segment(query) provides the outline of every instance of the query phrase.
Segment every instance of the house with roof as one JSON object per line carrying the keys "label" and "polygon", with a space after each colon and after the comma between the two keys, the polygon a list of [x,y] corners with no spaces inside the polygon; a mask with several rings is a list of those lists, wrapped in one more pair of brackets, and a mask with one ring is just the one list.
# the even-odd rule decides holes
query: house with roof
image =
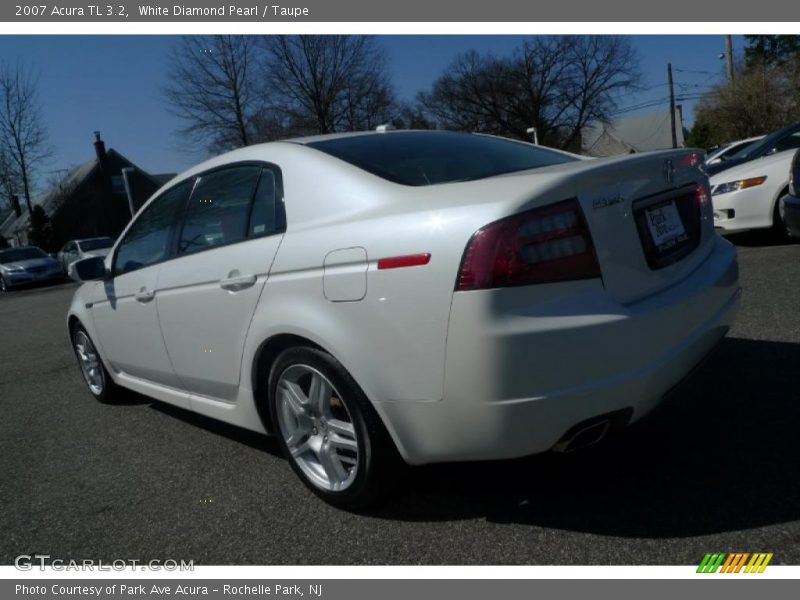
{"label": "house with roof", "polygon": [[[594,121],[586,125],[581,131],[581,152],[586,155],[596,157],[604,157],[672,148],[672,137],[670,112],[667,110],[653,113],[639,114],[606,122]],[[677,106],[675,110],[675,122],[677,147],[685,147],[685,139],[681,107]]]}
{"label": "house with roof", "polygon": [[[161,185],[172,178],[174,174],[151,175],[140,168],[114,149],[107,150],[99,132],[95,132],[94,157],[68,171],[60,181],[42,194],[32,200],[32,205],[41,207],[50,219],[56,241],[60,244],[72,239],[105,236],[116,237],[130,220],[133,211],[137,210]],[[18,203],[0,216],[0,234],[12,245],[24,245],[28,243],[28,230],[30,226],[30,216],[26,208]]]}

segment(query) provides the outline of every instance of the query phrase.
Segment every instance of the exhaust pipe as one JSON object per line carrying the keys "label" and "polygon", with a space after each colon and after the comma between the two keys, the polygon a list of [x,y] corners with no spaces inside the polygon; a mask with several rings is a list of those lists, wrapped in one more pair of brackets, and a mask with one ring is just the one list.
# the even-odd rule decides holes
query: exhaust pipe
{"label": "exhaust pipe", "polygon": [[554,452],[567,453],[588,447],[597,443],[605,437],[611,428],[611,421],[607,419],[589,424],[580,426],[569,431],[552,449]]}
{"label": "exhaust pipe", "polygon": [[619,428],[627,426],[630,422],[633,415],[633,409],[629,407],[599,415],[578,423],[569,429],[564,435],[551,449],[556,452],[566,453],[585,448],[601,441],[609,432],[613,428]]}

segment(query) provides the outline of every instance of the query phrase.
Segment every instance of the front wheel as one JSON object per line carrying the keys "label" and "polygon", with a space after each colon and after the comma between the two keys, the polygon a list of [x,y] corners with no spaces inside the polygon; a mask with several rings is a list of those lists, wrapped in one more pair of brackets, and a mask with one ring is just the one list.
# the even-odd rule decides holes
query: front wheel
{"label": "front wheel", "polygon": [[269,375],[269,409],[275,435],[293,470],[312,491],[331,504],[346,509],[364,508],[378,499],[396,474],[400,462],[395,449],[379,417],[361,389],[339,362],[326,352],[311,347],[295,347],[284,351],[275,362]]}
{"label": "front wheel", "polygon": [[778,239],[786,241],[792,241],[797,239],[792,234],[786,225],[784,216],[785,212],[785,200],[788,196],[788,191],[780,196],[775,204],[773,219],[773,230]]}
{"label": "front wheel", "polygon": [[90,392],[98,401],[105,403],[113,403],[119,398],[120,390],[108,373],[97,350],[85,329],[77,324],[72,330],[72,343],[81,373]]}
{"label": "front wheel", "polygon": [[4,293],[9,291],[9,287],[6,281],[2,275],[0,275],[0,292]]}

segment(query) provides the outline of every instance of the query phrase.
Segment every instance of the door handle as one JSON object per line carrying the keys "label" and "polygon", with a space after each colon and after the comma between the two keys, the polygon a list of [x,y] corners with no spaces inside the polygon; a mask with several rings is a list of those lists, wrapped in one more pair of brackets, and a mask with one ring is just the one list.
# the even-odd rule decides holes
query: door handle
{"label": "door handle", "polygon": [[141,303],[146,303],[151,301],[155,296],[155,291],[148,290],[143,286],[135,296],[136,300]]}
{"label": "door handle", "polygon": [[256,282],[257,278],[255,274],[247,275],[234,275],[234,273],[239,273],[235,271],[230,273],[228,277],[220,281],[220,288],[230,291],[239,291],[253,286]]}

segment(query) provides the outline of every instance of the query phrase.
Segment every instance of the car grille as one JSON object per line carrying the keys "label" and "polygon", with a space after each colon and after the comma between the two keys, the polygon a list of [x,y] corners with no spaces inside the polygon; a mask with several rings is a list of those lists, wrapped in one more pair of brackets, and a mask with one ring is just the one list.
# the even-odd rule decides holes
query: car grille
{"label": "car grille", "polygon": [[27,267],[25,270],[31,273],[42,273],[48,270],[48,266],[36,266],[34,267]]}

